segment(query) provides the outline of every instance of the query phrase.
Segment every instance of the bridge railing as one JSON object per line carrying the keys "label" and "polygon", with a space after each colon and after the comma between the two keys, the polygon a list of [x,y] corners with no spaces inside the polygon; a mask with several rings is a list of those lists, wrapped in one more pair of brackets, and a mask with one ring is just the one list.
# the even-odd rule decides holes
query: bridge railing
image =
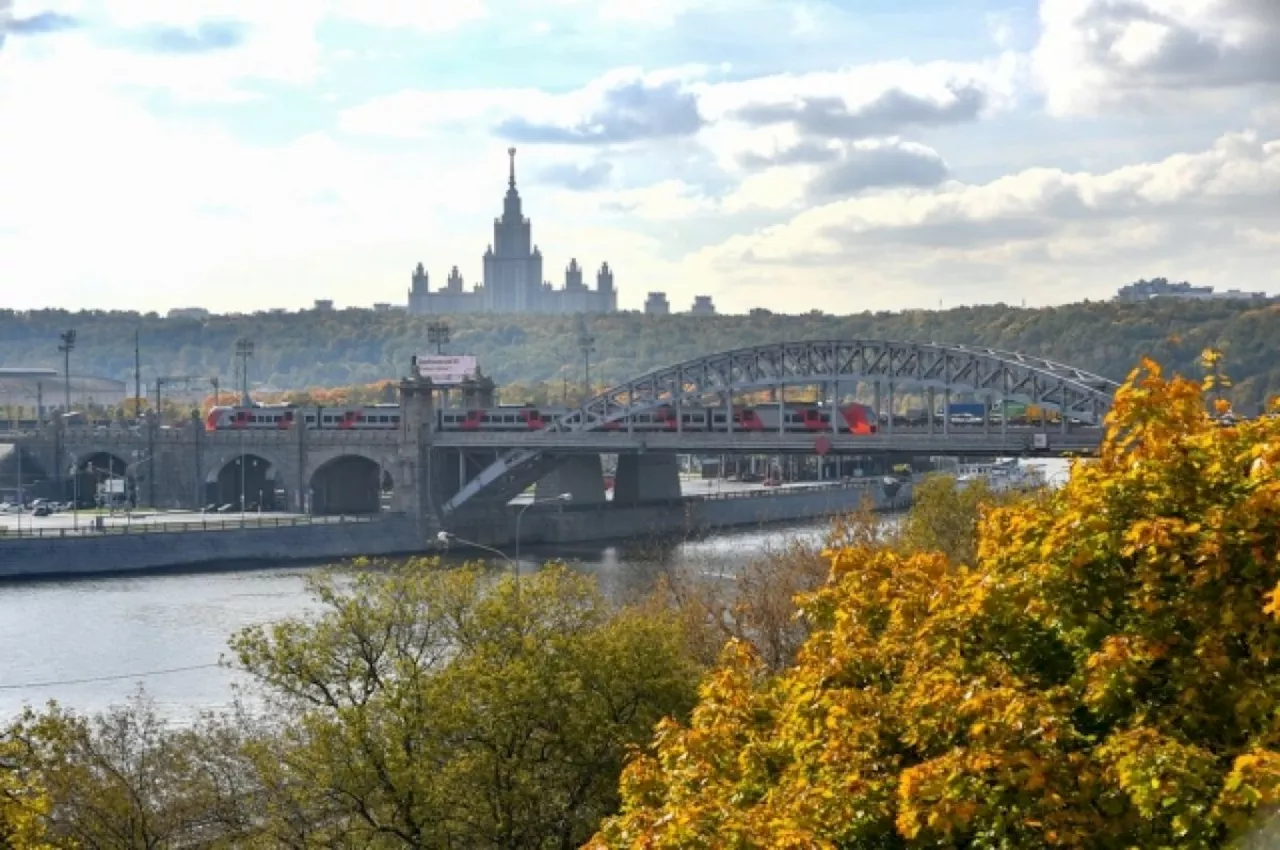
{"label": "bridge railing", "polygon": [[253,514],[212,517],[203,517],[198,520],[160,520],[163,515],[149,514],[135,518],[127,517],[122,523],[119,517],[103,517],[104,522],[100,527],[96,522],[97,516],[80,516],[78,525],[68,526],[65,519],[56,526],[38,524],[39,520],[24,517],[21,526],[0,526],[0,541],[37,538],[48,539],[78,539],[118,535],[161,534],[271,529],[342,524],[367,524],[405,516],[398,512],[384,512],[380,514],[300,516],[258,516]]}

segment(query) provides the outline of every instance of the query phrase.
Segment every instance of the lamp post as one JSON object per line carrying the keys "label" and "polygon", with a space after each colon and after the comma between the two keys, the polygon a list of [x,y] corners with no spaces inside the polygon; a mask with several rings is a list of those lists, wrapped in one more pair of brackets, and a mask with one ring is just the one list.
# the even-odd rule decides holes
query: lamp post
{"label": "lamp post", "polygon": [[539,500],[535,499],[525,504],[518,510],[515,531],[515,567],[518,578],[519,568],[521,537],[521,524],[524,512],[535,505],[556,502],[567,503],[572,501],[572,494],[567,492],[555,496]]}
{"label": "lamp post", "polygon": [[456,542],[488,552],[502,558],[512,569],[517,580],[519,576],[518,564],[509,556],[500,550],[477,542],[465,539],[446,531],[440,531],[437,535],[437,541],[446,548],[450,542]]}
{"label": "lamp post", "polygon": [[80,505],[79,494],[79,477],[75,455],[68,448],[67,455],[71,461],[69,472],[73,480],[73,505],[72,509],[73,519],[73,530],[78,533],[78,513]]}

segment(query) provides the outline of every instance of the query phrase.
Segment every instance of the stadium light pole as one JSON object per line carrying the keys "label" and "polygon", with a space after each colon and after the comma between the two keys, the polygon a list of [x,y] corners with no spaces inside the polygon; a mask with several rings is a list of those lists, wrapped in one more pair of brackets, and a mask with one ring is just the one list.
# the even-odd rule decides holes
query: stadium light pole
{"label": "stadium light pole", "polygon": [[449,343],[450,339],[450,327],[446,322],[440,321],[432,321],[427,326],[427,337],[428,343],[436,346],[437,355],[442,354],[443,345]]}
{"label": "stadium light pole", "polygon": [[64,355],[64,367],[65,413],[69,414],[71,410],[71,395],[69,365],[71,352],[74,350],[76,342],[76,329],[70,329],[60,334],[61,343],[57,350]]}
{"label": "stadium light pole", "polygon": [[596,351],[594,347],[595,337],[584,332],[579,337],[578,342],[579,348],[584,357],[584,389],[583,404],[591,397],[590,368],[590,355]]}
{"label": "stadium light pole", "polygon": [[241,361],[242,403],[246,407],[251,405],[251,400],[249,394],[248,369],[248,359],[254,355],[254,342],[247,338],[242,338],[236,341],[236,355]]}

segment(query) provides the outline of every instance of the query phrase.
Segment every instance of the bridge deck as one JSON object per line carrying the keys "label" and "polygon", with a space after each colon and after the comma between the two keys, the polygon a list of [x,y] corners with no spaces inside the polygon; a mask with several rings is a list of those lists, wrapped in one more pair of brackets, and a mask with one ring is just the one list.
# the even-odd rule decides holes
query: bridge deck
{"label": "bridge deck", "polygon": [[[1023,429],[1006,433],[961,432],[948,434],[910,431],[900,433],[868,435],[752,432],[716,433],[689,433],[561,432],[522,434],[444,432],[432,434],[431,443],[435,447],[465,449],[522,449],[564,452],[602,453],[651,451],[666,451],[680,453],[815,453],[820,439],[825,440],[831,454],[863,454],[876,452],[897,451],[925,454],[987,454],[1004,452],[1015,453],[1034,450],[1034,431]],[[1079,428],[1065,433],[1050,430],[1047,434],[1048,453],[1092,451],[1098,446],[1102,430],[1094,428]]]}

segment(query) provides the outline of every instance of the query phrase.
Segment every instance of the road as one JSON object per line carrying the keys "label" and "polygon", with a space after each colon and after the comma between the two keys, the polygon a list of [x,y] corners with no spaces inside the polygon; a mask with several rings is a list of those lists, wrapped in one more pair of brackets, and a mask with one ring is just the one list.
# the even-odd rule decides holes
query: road
{"label": "road", "polygon": [[[209,514],[181,511],[149,512],[141,511],[131,516],[127,514],[101,515],[105,525],[114,528],[172,525],[196,525],[215,528],[220,526],[237,527],[241,525],[241,516],[238,512],[225,514]],[[0,514],[0,529],[12,532],[54,534],[61,532],[72,533],[78,528],[81,532],[88,532],[94,525],[99,513],[85,511],[78,513],[57,513],[42,518],[29,514]],[[308,522],[321,523],[342,521],[342,517],[317,517],[279,512],[249,512],[244,515],[244,525],[270,525]]]}

